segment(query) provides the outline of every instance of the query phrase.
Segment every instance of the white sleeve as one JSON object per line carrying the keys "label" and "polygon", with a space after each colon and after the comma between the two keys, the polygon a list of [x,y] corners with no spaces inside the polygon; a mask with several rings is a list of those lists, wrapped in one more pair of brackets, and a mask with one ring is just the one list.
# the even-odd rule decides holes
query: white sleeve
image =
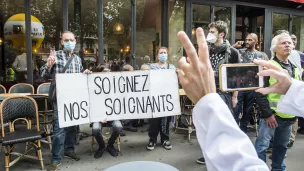
{"label": "white sleeve", "polygon": [[299,116],[304,117],[304,104],[303,106],[304,98],[304,84],[302,81],[294,80],[293,80],[291,85],[289,89],[286,94],[287,95],[282,95],[277,107],[277,110],[280,112],[284,113],[288,113],[295,116]]}
{"label": "white sleeve", "polygon": [[227,106],[217,93],[213,93],[205,96],[198,102],[193,110],[193,120],[196,128],[196,132],[198,140],[203,152],[207,167],[207,170],[214,171],[270,171],[266,164],[258,158],[255,148],[247,135],[240,130]]}

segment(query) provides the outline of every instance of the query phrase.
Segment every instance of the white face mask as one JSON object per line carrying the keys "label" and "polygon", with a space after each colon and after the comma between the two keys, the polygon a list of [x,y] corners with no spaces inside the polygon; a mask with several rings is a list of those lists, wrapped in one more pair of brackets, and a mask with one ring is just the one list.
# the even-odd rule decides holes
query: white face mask
{"label": "white face mask", "polygon": [[217,37],[213,34],[212,33],[208,33],[206,40],[207,41],[211,43],[215,43],[217,41]]}

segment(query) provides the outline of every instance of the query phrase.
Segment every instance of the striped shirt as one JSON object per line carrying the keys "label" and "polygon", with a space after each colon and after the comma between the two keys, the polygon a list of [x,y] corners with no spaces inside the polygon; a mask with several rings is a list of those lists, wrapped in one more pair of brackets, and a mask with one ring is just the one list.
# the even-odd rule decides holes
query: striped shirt
{"label": "striped shirt", "polygon": [[[44,78],[51,78],[51,76],[55,73],[62,73],[62,70],[66,64],[69,58],[69,56],[66,51],[60,50],[58,52],[57,50],[54,57],[55,59],[55,63],[50,70],[49,67],[48,69],[47,63],[43,66],[42,66],[40,70],[42,74],[40,75]],[[73,53],[74,57],[72,61],[67,69],[65,73],[81,73],[83,69],[82,62],[80,57]]]}

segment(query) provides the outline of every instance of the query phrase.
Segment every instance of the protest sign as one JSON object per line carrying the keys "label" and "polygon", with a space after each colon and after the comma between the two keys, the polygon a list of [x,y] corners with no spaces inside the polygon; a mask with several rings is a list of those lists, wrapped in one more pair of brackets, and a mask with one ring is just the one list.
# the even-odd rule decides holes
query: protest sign
{"label": "protest sign", "polygon": [[[55,81],[57,85],[62,84],[66,84],[71,86],[58,86],[58,109],[60,105],[59,115],[63,115],[59,119],[60,127],[76,125],[84,123],[106,121],[129,119],[153,118],[176,115],[180,115],[180,107],[178,89],[178,82],[175,70],[153,70],[149,71],[120,72],[108,73],[95,73],[87,75],[81,74],[63,74],[58,75],[59,80]],[[85,109],[88,113],[88,117],[80,117],[77,121],[71,119],[67,121],[67,112],[64,114],[64,106],[70,103],[75,101],[80,102],[80,108],[81,112],[84,112],[81,107],[81,103],[89,102]],[[77,83],[77,87],[69,84],[73,83]],[[81,78],[85,76],[86,79]],[[77,75],[79,75],[80,80]]]}
{"label": "protest sign", "polygon": [[64,127],[88,123],[90,122],[89,117],[89,111],[90,113],[89,105],[90,101],[89,97],[87,79],[87,75],[83,74],[56,74],[56,79],[57,103],[58,113],[59,125],[61,128]]}

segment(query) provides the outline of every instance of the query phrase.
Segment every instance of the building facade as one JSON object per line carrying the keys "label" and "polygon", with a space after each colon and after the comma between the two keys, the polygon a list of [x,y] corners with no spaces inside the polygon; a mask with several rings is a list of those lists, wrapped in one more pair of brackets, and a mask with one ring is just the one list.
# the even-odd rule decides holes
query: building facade
{"label": "building facade", "polygon": [[17,82],[27,82],[35,85],[43,82],[39,76],[39,67],[44,64],[51,49],[58,50],[62,48],[60,44],[60,36],[63,30],[69,30],[75,33],[77,40],[76,53],[83,58],[86,68],[92,63],[101,63],[105,60],[124,59],[131,58],[131,64],[137,69],[143,64],[155,61],[155,54],[158,47],[165,46],[169,48],[169,61],[176,66],[180,57],[185,55],[183,49],[176,36],[179,30],[184,30],[196,45],[194,30],[198,27],[203,27],[207,33],[209,23],[218,20],[226,21],[229,26],[229,34],[227,38],[232,44],[239,40],[244,40],[248,33],[256,33],[259,38],[258,49],[264,51],[270,56],[270,46],[272,37],[275,31],[284,29],[296,35],[298,39],[297,50],[304,51],[304,5],[290,1],[280,0],[204,0],[0,0],[0,83],[9,86]]}

